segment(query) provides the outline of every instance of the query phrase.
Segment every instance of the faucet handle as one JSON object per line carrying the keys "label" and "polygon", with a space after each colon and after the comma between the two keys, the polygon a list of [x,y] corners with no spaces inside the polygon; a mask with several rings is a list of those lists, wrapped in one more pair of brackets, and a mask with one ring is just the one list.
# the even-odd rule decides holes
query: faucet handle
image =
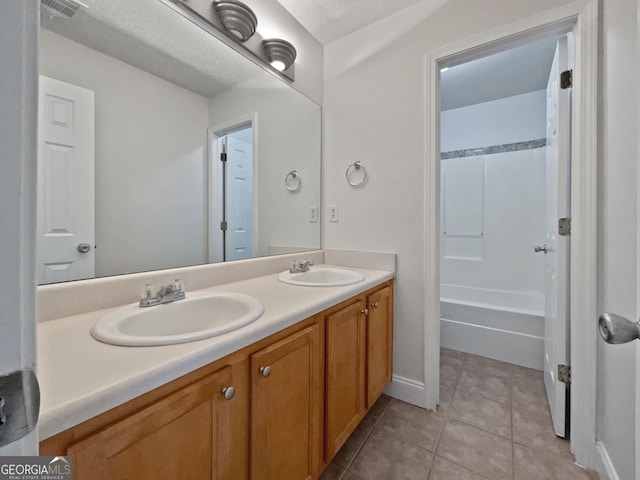
{"label": "faucet handle", "polygon": [[174,291],[176,292],[180,292],[184,290],[184,285],[182,279],[178,278],[174,280]]}
{"label": "faucet handle", "polygon": [[141,291],[140,298],[143,299],[150,299],[154,296],[155,292],[154,291],[154,287],[152,283],[146,283]]}

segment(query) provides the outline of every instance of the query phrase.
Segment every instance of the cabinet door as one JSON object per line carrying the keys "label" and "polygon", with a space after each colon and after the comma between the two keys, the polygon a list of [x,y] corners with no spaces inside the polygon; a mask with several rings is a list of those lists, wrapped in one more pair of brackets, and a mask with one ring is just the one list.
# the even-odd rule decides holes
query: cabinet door
{"label": "cabinet door", "polygon": [[207,479],[222,480],[229,477],[223,463],[226,456],[225,442],[229,436],[230,415],[227,408],[234,400],[226,401],[221,389],[230,385],[232,368],[228,367],[191,384],[142,409],[128,417],[71,446],[68,450],[74,461],[74,479],[81,480],[144,480]]}
{"label": "cabinet door", "polygon": [[321,348],[320,327],[316,323],[256,353],[251,356],[251,479],[256,480],[309,480],[316,477],[319,467],[319,457],[322,449],[321,438],[322,415]]}
{"label": "cabinet door", "polygon": [[365,383],[366,325],[365,305],[364,301],[360,300],[331,315],[326,318],[326,423],[325,438],[326,458],[330,459],[336,454],[363,417],[365,412]]}
{"label": "cabinet door", "polygon": [[366,404],[368,410],[372,406],[392,379],[393,319],[393,294],[392,287],[388,286],[368,296],[367,301],[369,314],[367,320],[367,387]]}

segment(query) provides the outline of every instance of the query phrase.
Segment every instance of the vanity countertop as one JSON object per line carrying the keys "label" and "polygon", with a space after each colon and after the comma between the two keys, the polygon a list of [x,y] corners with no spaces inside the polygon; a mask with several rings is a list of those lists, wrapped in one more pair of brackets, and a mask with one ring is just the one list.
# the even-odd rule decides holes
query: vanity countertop
{"label": "vanity countertop", "polygon": [[149,347],[122,347],[99,342],[91,336],[90,329],[99,318],[118,307],[68,317],[39,324],[37,328],[38,350],[38,375],[41,392],[41,406],[39,424],[40,439],[43,440],[182,376],[367,290],[393,277],[392,272],[357,268],[339,267],[360,272],[366,279],[358,284],[338,287],[309,287],[290,285],[277,281],[278,273],[197,290],[201,292],[236,292],[254,296],[263,303],[265,310],[263,315],[255,322],[238,330],[219,336],[190,343]]}

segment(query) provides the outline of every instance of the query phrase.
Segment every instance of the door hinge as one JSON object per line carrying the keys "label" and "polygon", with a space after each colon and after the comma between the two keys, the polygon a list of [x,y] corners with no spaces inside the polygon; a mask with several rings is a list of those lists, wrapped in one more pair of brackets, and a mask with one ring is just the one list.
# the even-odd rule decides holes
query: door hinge
{"label": "door hinge", "polygon": [[571,234],[571,218],[560,218],[558,221],[558,232],[560,236],[570,236]]}
{"label": "door hinge", "polygon": [[225,152],[226,153],[221,153],[220,155],[220,159],[222,162],[226,162],[227,160],[227,153]]}
{"label": "door hinge", "polygon": [[220,221],[220,228],[222,231],[226,231],[227,229],[227,223],[226,221],[222,221],[221,223]]}
{"label": "door hinge", "polygon": [[561,73],[560,80],[560,88],[563,89],[567,89],[572,87],[572,70],[571,69],[565,71]]}
{"label": "door hinge", "polygon": [[559,381],[566,384],[570,384],[571,382],[571,366],[569,365],[559,364],[558,367],[557,375],[558,381]]}

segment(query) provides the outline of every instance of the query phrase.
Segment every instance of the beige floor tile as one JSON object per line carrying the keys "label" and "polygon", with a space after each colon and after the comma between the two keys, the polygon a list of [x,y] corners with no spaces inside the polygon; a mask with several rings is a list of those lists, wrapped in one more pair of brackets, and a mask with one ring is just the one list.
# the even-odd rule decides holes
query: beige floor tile
{"label": "beige floor tile", "polygon": [[566,457],[570,455],[569,442],[555,435],[549,410],[547,406],[541,408],[539,404],[529,404],[513,403],[512,408],[513,436],[514,442],[545,452]]}
{"label": "beige floor tile", "polygon": [[437,449],[437,454],[476,473],[487,476],[493,480],[512,479],[512,444],[509,440],[455,420],[449,420],[446,425]]}
{"label": "beige floor tile", "polygon": [[449,365],[461,367],[464,361],[465,357],[465,353],[449,349],[442,348],[440,352],[440,363],[443,364],[449,364]]}
{"label": "beige floor tile", "polygon": [[512,401],[525,404],[535,404],[546,407],[547,403],[546,392],[544,384],[544,376],[543,372],[518,366],[514,366],[512,380]]}
{"label": "beige floor tile", "polygon": [[318,480],[341,480],[346,472],[344,468],[332,462],[327,467]]}
{"label": "beige floor tile", "polygon": [[513,364],[511,364],[471,354],[467,354],[463,367],[463,371],[473,372],[480,372],[485,375],[500,377],[508,379],[511,377]]}
{"label": "beige floor tile", "polygon": [[484,480],[487,478],[464,468],[441,457],[436,456],[434,460],[428,480]]}
{"label": "beige floor tile", "polygon": [[468,371],[464,366],[456,387],[456,391],[462,391],[467,397],[490,400],[509,405],[511,396],[510,380],[506,377],[490,375],[479,371]]}
{"label": "beige floor tile", "polygon": [[350,436],[342,447],[334,457],[333,462],[345,469],[349,467],[364,444],[369,434],[362,426],[361,423]]}
{"label": "beige floor tile", "polygon": [[597,474],[586,469],[581,468],[574,463],[572,458],[570,459],[534,450],[528,447],[518,445],[514,445],[514,462],[515,480],[597,480]]}
{"label": "beige floor tile", "polygon": [[368,434],[372,431],[375,426],[392,400],[392,398],[386,395],[382,395],[376,402],[372,407],[360,424],[359,427]]}
{"label": "beige floor tile", "polygon": [[440,390],[440,402],[437,408],[437,412],[445,415],[449,415],[451,403],[452,402],[455,390],[441,387]]}
{"label": "beige floor tile", "polygon": [[397,400],[393,400],[389,405],[377,426],[375,431],[380,431],[387,435],[393,436],[405,442],[411,443],[434,453],[438,439],[443,426],[445,417],[441,414],[436,412],[418,407]]}
{"label": "beige floor tile", "polygon": [[385,434],[382,430],[376,429],[370,436],[352,464],[349,471],[364,480],[425,480],[431,465],[433,455],[427,451],[414,445]]}
{"label": "beige floor tile", "polygon": [[445,363],[440,365],[440,387],[443,388],[454,389],[458,380],[460,373],[460,368],[461,367]]}
{"label": "beige floor tile", "polygon": [[449,412],[450,417],[478,427],[484,430],[506,438],[511,439],[511,411],[509,405],[500,403],[473,395],[469,395],[464,389],[458,389],[455,393]]}
{"label": "beige floor tile", "polygon": [[351,472],[347,472],[346,475],[340,480],[362,480],[362,478],[356,475]]}

